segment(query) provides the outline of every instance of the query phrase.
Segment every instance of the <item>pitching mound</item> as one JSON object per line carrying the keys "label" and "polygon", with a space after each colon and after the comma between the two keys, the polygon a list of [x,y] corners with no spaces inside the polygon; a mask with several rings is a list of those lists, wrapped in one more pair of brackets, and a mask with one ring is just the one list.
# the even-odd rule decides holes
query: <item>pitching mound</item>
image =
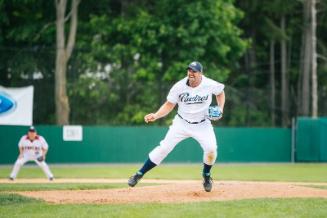
{"label": "pitching mound", "polygon": [[[262,182],[221,181],[214,183],[212,192],[208,193],[203,190],[201,181],[180,181],[142,180],[141,183],[161,183],[161,185],[129,188],[98,190],[74,190],[52,191],[38,191],[16,192],[21,195],[41,199],[47,202],[59,204],[76,203],[81,204],[85,203],[90,204],[113,204],[136,203],[148,203],[153,202],[162,203],[212,201],[222,201],[246,199],[265,198],[310,198],[312,197],[327,198],[327,190],[307,187],[303,187],[301,183]],[[122,180],[111,180],[112,183]]]}

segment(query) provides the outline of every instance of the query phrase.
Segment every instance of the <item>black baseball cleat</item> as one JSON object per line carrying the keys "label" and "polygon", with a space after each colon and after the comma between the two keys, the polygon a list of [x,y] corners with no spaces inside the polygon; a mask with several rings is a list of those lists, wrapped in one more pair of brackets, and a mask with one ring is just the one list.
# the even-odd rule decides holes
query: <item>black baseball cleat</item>
{"label": "black baseball cleat", "polygon": [[134,187],[143,176],[144,175],[137,174],[136,172],[136,174],[130,177],[128,181],[128,185],[131,187]]}
{"label": "black baseball cleat", "polygon": [[210,175],[208,176],[203,176],[203,186],[206,192],[211,192],[212,188],[212,177],[211,179]]}
{"label": "black baseball cleat", "polygon": [[12,181],[14,181],[14,178],[12,177],[7,178]]}
{"label": "black baseball cleat", "polygon": [[53,181],[54,179],[54,177],[50,177],[49,180],[49,181]]}

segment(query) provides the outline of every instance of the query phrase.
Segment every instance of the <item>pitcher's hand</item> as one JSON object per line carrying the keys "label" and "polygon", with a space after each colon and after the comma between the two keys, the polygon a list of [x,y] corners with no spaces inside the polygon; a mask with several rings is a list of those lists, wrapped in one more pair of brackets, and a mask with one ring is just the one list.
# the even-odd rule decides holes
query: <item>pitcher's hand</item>
{"label": "pitcher's hand", "polygon": [[153,122],[158,119],[157,115],[153,113],[149,113],[151,114],[147,114],[144,118],[144,119],[146,123]]}

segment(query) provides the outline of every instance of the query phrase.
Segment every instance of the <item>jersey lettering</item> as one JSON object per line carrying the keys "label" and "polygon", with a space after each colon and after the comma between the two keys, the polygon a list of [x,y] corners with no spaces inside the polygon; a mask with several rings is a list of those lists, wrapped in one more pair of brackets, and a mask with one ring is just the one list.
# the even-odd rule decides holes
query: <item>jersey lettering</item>
{"label": "jersey lettering", "polygon": [[180,101],[185,103],[188,104],[201,104],[205,101],[208,100],[209,95],[201,96],[197,95],[193,96],[190,96],[190,94],[186,92],[187,93],[183,93],[179,95],[179,97]]}

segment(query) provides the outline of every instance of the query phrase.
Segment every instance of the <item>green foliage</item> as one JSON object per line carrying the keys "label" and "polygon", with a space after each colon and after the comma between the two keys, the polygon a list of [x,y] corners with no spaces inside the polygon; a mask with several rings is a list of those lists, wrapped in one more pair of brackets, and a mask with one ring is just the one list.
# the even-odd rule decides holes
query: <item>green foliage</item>
{"label": "green foliage", "polygon": [[74,123],[76,119],[80,123],[90,123],[99,124],[103,123],[102,120],[106,120],[115,115],[112,113],[103,113],[109,109],[110,104],[115,104],[119,101],[119,96],[111,91],[106,83],[102,81],[99,77],[107,75],[99,73],[98,75],[89,74],[85,75],[81,75],[75,82],[70,84],[69,91],[68,95],[71,96],[71,105],[85,105],[75,111],[73,107],[72,111],[73,116],[72,119]]}
{"label": "green foliage", "polygon": [[9,42],[21,43],[26,45],[26,43],[30,45],[32,44],[54,44],[53,40],[54,36],[51,35],[55,29],[54,20],[55,14],[53,8],[53,2],[47,1],[41,2],[33,0],[27,0],[25,1],[8,1],[3,5],[7,10],[4,15],[6,17],[5,21],[9,28],[5,32],[5,37],[11,41]]}

